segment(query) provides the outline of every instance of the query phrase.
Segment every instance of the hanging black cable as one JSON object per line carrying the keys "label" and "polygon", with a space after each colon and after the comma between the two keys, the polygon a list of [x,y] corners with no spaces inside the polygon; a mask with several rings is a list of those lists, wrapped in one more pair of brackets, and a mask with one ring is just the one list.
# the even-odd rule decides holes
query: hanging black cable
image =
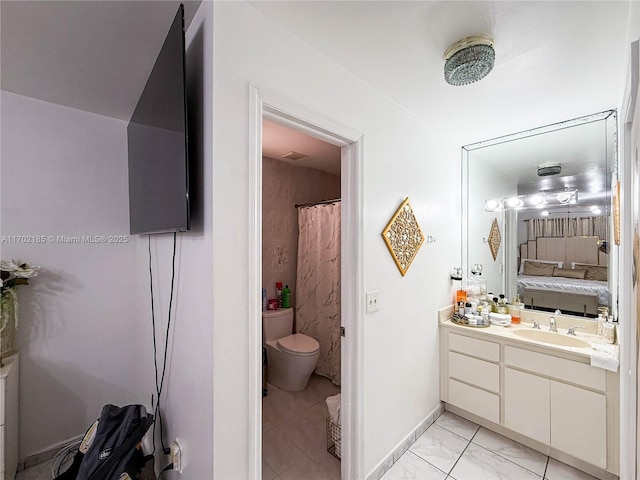
{"label": "hanging black cable", "polygon": [[[153,352],[155,375],[156,396],[158,393],[158,379],[157,356],[156,328],[155,321],[154,299],[153,288],[152,262],[151,247],[151,234],[148,237],[148,250],[149,272],[149,278],[151,302],[152,338],[153,336]],[[152,454],[155,454],[155,433],[156,423],[155,418],[159,409],[159,399],[156,397],[156,404],[154,410],[153,437],[153,450]]]}
{"label": "hanging black cable", "polygon": [[160,405],[161,394],[163,390],[168,352],[168,344],[170,329],[175,280],[175,262],[177,238],[176,232],[174,232],[173,237],[172,270],[169,307],[167,325],[165,335],[165,340],[163,356],[163,363],[161,376],[159,381],[158,377],[157,354],[157,348],[154,305],[153,294],[152,267],[152,262],[150,240],[149,235],[149,267],[150,279],[151,301],[153,336],[153,345],[156,392],[156,407],[154,413],[153,442],[153,453],[155,453],[155,427],[157,422],[159,424],[161,445],[164,454],[169,454],[169,450],[164,444],[164,435],[163,422]]}

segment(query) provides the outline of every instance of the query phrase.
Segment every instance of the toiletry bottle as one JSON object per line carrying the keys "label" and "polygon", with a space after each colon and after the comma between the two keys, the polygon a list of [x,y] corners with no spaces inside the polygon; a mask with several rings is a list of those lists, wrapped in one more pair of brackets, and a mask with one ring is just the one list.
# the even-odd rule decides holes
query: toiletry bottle
{"label": "toiletry bottle", "polygon": [[278,300],[278,307],[281,308],[282,308],[282,282],[276,282],[276,296]]}
{"label": "toiletry bottle", "polygon": [[466,302],[465,305],[465,315],[468,314],[472,314],[473,312],[473,310],[471,302]]}
{"label": "toiletry bottle", "polygon": [[266,288],[262,288],[262,311],[266,311],[268,307],[267,293]]}
{"label": "toiletry bottle", "polygon": [[285,308],[290,308],[291,304],[290,300],[291,292],[287,284],[285,287],[282,292],[282,307]]}
{"label": "toiletry bottle", "polygon": [[491,312],[496,313],[498,313],[498,297],[494,297],[496,296],[492,297],[491,308]]}
{"label": "toiletry bottle", "polygon": [[462,302],[460,301],[466,302],[467,298],[467,294],[466,290],[462,289],[458,289],[456,293],[456,303]]}
{"label": "toiletry bottle", "polygon": [[604,334],[603,328],[605,320],[601,312],[600,314],[599,312],[597,320],[598,322],[598,336],[602,338]]}
{"label": "toiletry bottle", "polygon": [[502,314],[506,314],[508,313],[507,304],[504,294],[500,294],[499,297],[497,309],[497,313]]}
{"label": "toiletry bottle", "polygon": [[604,338],[604,324],[609,321],[608,320],[608,307],[604,306],[606,307],[599,307],[598,309],[600,312],[598,316],[598,335],[602,338]]}

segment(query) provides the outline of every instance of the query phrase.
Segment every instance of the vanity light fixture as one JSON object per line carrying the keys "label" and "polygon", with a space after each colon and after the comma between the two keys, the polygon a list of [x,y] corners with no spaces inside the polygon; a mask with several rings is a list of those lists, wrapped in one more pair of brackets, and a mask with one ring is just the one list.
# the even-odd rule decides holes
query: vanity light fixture
{"label": "vanity light fixture", "polygon": [[568,190],[558,193],[556,196],[557,200],[562,204],[576,204],[577,202],[577,190]]}
{"label": "vanity light fixture", "polygon": [[549,215],[550,213],[549,211],[545,210],[541,212],[541,216],[545,216],[545,217]]}
{"label": "vanity light fixture", "polygon": [[447,83],[456,86],[466,85],[479,81],[491,72],[495,62],[495,58],[494,43],[492,39],[484,35],[473,35],[452,44],[445,52],[444,57],[445,61],[444,70],[444,77]]}
{"label": "vanity light fixture", "polygon": [[537,207],[541,207],[543,206],[545,202],[544,198],[540,195],[531,195],[529,199],[529,203],[533,206]]}
{"label": "vanity light fixture", "polygon": [[490,199],[485,201],[485,211],[493,211],[502,210],[502,199]]}
{"label": "vanity light fixture", "polygon": [[485,211],[489,212],[505,210],[516,210],[538,208],[566,207],[568,205],[576,205],[578,201],[578,189],[564,190],[558,193],[546,192],[491,199],[485,201]]}
{"label": "vanity light fixture", "polygon": [[522,198],[516,197],[511,197],[507,199],[506,204],[508,208],[514,209],[523,206],[524,202],[523,202]]}

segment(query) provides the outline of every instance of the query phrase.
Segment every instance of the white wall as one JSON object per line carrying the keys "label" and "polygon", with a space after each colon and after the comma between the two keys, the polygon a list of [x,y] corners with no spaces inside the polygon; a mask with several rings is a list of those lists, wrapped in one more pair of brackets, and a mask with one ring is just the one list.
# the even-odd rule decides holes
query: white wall
{"label": "white wall", "polygon": [[[20,457],[28,456],[83,433],[99,414],[104,404],[142,403],[151,409],[151,395],[154,391],[148,271],[148,236],[133,236],[124,244],[66,244],[48,240],[44,245],[2,243],[1,258],[24,258],[42,266],[42,273],[20,292],[21,314],[18,343],[21,356],[20,400]],[[2,91],[1,168],[2,235],[65,235],[129,235],[126,122],[36,100]],[[162,404],[166,443],[178,437],[183,450],[183,478],[212,478],[212,261],[211,143],[212,113],[212,2],[203,2],[187,33],[187,80],[189,100],[190,151],[195,164],[192,174],[193,231],[178,237],[176,284],[167,369]],[[152,236],[155,301],[159,350],[158,361],[161,369],[168,307],[171,272],[172,235]],[[157,451],[157,465],[167,464]],[[179,476],[171,471],[166,478]]]}
{"label": "white wall", "polygon": [[[177,438],[183,450],[183,473],[167,472],[162,478],[207,479],[213,478],[212,451],[213,428],[212,415],[213,408],[212,395],[214,376],[212,372],[213,304],[212,272],[213,268],[212,229],[214,218],[212,211],[212,134],[212,36],[213,2],[202,2],[186,33],[189,142],[189,155],[193,166],[190,177],[192,212],[192,228],[190,232],[177,235],[175,287],[172,312],[166,377],[161,400],[161,407],[165,428],[164,437],[166,446]],[[154,279],[154,306],[156,313],[156,331],[158,342],[157,368],[162,369],[162,353],[166,330],[170,295],[173,234],[151,235]],[[144,379],[149,385],[146,392],[151,394],[154,371],[152,362],[148,254],[149,236],[137,236],[136,299],[137,318],[145,325],[142,344],[146,369]],[[160,460],[159,450],[160,444],[157,439],[156,466],[162,468],[168,463],[168,459]]]}
{"label": "white wall", "polygon": [[[381,311],[360,319],[364,327],[364,411],[356,413],[364,419],[365,473],[370,471],[439,404],[439,380],[437,308],[451,303],[453,294],[449,274],[451,267],[460,264],[460,237],[459,161],[462,139],[452,137],[453,125],[435,118],[432,124],[423,123],[353,74],[345,70],[269,20],[244,2],[215,2],[214,9],[214,164],[213,168],[214,268],[214,478],[247,478],[249,396],[258,394],[249,390],[248,337],[250,323],[260,319],[248,318],[247,300],[242,295],[249,284],[248,246],[249,178],[249,83],[272,91],[364,134],[364,240],[365,290],[380,289]],[[409,196],[424,234],[436,236],[437,243],[424,245],[404,278],[400,275],[380,235],[387,222],[405,197]]]}
{"label": "white wall", "polygon": [[[17,345],[20,352],[20,457],[30,455],[83,432],[98,417],[105,403],[123,404],[148,401],[138,385],[139,371],[138,344],[142,334],[141,323],[133,314],[135,299],[132,280],[135,249],[133,243],[67,244],[48,238],[46,243],[2,243],[2,259],[21,258],[42,266],[40,275],[19,291],[21,306]],[[1,156],[2,236],[23,235],[63,236],[128,234],[128,200],[126,130],[125,122],[2,91],[1,96]]]}

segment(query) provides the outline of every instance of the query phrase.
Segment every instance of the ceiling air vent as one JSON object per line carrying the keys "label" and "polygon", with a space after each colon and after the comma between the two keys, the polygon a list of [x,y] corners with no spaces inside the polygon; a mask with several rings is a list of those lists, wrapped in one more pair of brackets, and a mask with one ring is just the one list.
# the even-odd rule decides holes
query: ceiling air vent
{"label": "ceiling air vent", "polygon": [[282,158],[294,161],[309,157],[309,155],[293,151],[288,152],[288,153],[281,155],[281,159]]}
{"label": "ceiling air vent", "polygon": [[561,163],[544,163],[537,166],[537,174],[542,177],[545,176],[557,175],[561,173]]}

